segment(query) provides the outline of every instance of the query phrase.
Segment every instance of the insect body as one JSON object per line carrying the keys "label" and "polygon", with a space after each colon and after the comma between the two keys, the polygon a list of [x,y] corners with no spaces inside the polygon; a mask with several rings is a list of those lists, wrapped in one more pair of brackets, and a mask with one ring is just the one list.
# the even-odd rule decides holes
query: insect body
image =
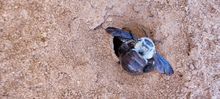
{"label": "insect body", "polygon": [[124,69],[129,72],[133,74],[140,74],[148,72],[154,70],[154,69],[162,73],[169,75],[173,74],[174,72],[171,66],[167,60],[156,51],[155,45],[151,39],[146,37],[137,38],[134,34],[131,33],[118,28],[112,27],[108,27],[107,29],[106,27],[106,32],[110,33],[113,37],[114,50],[117,57],[118,57],[123,68]]}

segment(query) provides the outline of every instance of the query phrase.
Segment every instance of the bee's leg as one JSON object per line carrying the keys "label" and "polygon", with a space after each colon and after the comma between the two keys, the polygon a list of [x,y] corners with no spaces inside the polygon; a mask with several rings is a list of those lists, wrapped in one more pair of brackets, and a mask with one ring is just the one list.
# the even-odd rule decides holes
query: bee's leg
{"label": "bee's leg", "polygon": [[159,40],[155,40],[154,38],[153,43],[154,41],[155,45],[162,43],[163,42]]}
{"label": "bee's leg", "polygon": [[146,73],[150,72],[154,70],[154,66],[152,65],[146,65],[144,69],[143,70],[144,73]]}
{"label": "bee's leg", "polygon": [[150,72],[150,71],[154,70],[154,59],[153,58],[149,60],[148,59],[148,64],[144,67],[143,72],[144,70],[144,73]]}
{"label": "bee's leg", "polygon": [[168,75],[172,75],[174,72],[169,62],[164,58],[163,59],[163,55],[162,57],[158,52],[154,55],[155,64],[155,68],[158,72],[163,73]]}

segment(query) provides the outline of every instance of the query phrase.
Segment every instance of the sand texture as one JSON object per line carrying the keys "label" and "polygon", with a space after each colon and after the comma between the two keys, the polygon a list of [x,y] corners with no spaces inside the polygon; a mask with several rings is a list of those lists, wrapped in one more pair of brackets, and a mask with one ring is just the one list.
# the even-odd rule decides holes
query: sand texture
{"label": "sand texture", "polygon": [[[220,0],[0,0],[0,98],[3,99],[180,99],[220,99]],[[171,76],[162,75],[156,72],[152,72],[137,76],[130,75],[118,64],[118,60],[113,51],[111,43],[112,41],[111,36],[103,30],[109,26],[122,27],[132,23],[140,24],[147,28],[153,35],[154,39],[159,41],[157,48],[160,52],[173,66],[175,73]]]}

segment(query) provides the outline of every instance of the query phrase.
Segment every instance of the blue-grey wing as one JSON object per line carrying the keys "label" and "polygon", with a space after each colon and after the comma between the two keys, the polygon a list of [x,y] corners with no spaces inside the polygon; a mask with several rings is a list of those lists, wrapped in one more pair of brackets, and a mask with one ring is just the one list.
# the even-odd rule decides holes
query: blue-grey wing
{"label": "blue-grey wing", "polygon": [[121,39],[127,39],[128,40],[136,38],[134,36],[134,35],[121,29],[113,27],[108,27],[104,30],[106,30],[106,32],[110,33],[113,37],[117,37]]}
{"label": "blue-grey wing", "polygon": [[122,56],[120,56],[120,61],[123,68],[127,71],[133,74],[142,74],[144,72],[144,68],[147,64],[145,60],[139,55],[138,54],[136,51],[132,50],[131,50]]}
{"label": "blue-grey wing", "polygon": [[168,61],[161,55],[157,52],[154,56],[155,64],[155,66],[156,70],[160,72],[160,73],[164,73],[168,75],[172,75],[174,73],[173,69]]}

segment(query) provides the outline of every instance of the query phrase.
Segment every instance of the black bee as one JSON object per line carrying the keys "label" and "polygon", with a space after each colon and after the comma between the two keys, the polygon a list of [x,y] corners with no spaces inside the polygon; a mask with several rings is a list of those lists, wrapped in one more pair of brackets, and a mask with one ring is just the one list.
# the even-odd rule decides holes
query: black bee
{"label": "black bee", "polygon": [[152,70],[156,70],[160,72],[168,75],[172,75],[174,72],[169,62],[159,54],[156,50],[154,42],[149,38],[148,37],[144,37],[138,38],[133,34],[130,32],[125,31],[125,30],[113,27],[109,27],[105,29],[107,33],[110,33],[113,37],[114,50],[117,57],[118,57],[123,68],[124,69],[129,72],[133,74],[140,74],[152,71]]}

